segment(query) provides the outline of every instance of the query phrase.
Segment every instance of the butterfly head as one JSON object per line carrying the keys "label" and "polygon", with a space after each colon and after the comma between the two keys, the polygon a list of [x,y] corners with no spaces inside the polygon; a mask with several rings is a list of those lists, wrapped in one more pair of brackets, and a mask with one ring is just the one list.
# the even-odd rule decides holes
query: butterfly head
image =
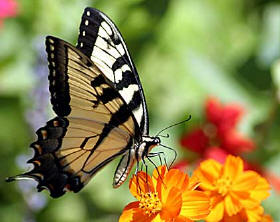
{"label": "butterfly head", "polygon": [[156,146],[160,145],[161,141],[159,137],[158,136],[154,137],[148,136],[143,136],[142,139],[142,141],[138,148],[138,157],[142,158],[142,159],[147,156],[150,151]]}

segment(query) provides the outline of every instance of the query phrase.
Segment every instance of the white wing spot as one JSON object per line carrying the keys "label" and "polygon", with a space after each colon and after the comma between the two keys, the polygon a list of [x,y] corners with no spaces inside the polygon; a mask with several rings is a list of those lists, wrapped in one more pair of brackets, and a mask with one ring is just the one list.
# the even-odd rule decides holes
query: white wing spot
{"label": "white wing spot", "polygon": [[88,16],[90,16],[91,13],[89,12],[91,11],[87,11],[86,14]]}
{"label": "white wing spot", "polygon": [[114,82],[114,75],[112,69],[107,66],[104,61],[100,60],[100,58],[93,55],[92,54],[91,59],[98,68],[99,69],[101,70],[108,79],[112,82]]}
{"label": "white wing spot", "polygon": [[108,45],[105,40],[99,37],[97,37],[95,44],[97,46],[100,48],[105,49],[107,49]]}
{"label": "white wing spot", "polygon": [[109,39],[108,35],[102,26],[101,28],[100,26],[98,33],[99,36],[105,38],[105,39]]}
{"label": "white wing spot", "polygon": [[132,84],[130,85],[126,88],[124,88],[120,91],[119,92],[122,96],[124,100],[125,100],[127,104],[131,101],[135,92],[139,90],[139,88],[137,84]]}
{"label": "white wing spot", "polygon": [[117,60],[114,57],[109,55],[101,49],[96,46],[95,46],[92,53],[92,56],[100,59],[101,60],[111,68],[115,62]]}
{"label": "white wing spot", "polygon": [[52,45],[50,45],[50,50],[53,51],[54,51],[55,47]]}
{"label": "white wing spot", "polygon": [[85,20],[85,25],[88,26],[89,25],[89,21],[87,20]]}
{"label": "white wing spot", "polygon": [[140,126],[142,118],[143,118],[143,112],[144,114],[143,109],[142,103],[141,102],[140,106],[132,111],[135,117],[137,122],[139,125]]}
{"label": "white wing spot", "polygon": [[51,52],[50,56],[53,60],[54,58],[54,54],[52,53]]}
{"label": "white wing spot", "polygon": [[99,37],[96,40],[96,41],[95,45],[104,50],[108,53],[115,58],[116,58],[120,57],[120,55],[118,51],[113,47],[110,47],[112,46],[108,44],[103,38]]}
{"label": "white wing spot", "polygon": [[130,67],[126,64],[123,65],[123,66],[115,71],[115,79],[116,83],[119,83],[122,79],[123,78],[122,74],[127,71],[131,71]]}
{"label": "white wing spot", "polygon": [[123,56],[125,53],[125,51],[122,44],[118,44],[117,46],[116,44],[116,47],[119,53]]}
{"label": "white wing spot", "polygon": [[109,35],[112,35],[112,31],[110,27],[107,23],[103,21],[101,24],[101,25],[104,29]]}
{"label": "white wing spot", "polygon": [[83,42],[81,42],[80,45],[81,49],[83,46]]}
{"label": "white wing spot", "polygon": [[122,79],[122,71],[120,68],[118,69],[114,72],[115,74],[115,79],[116,83],[119,83]]}
{"label": "white wing spot", "polygon": [[85,36],[86,34],[85,30],[84,32],[83,30],[82,35]]}
{"label": "white wing spot", "polygon": [[52,44],[54,44],[54,40],[53,39],[49,39],[49,42]]}

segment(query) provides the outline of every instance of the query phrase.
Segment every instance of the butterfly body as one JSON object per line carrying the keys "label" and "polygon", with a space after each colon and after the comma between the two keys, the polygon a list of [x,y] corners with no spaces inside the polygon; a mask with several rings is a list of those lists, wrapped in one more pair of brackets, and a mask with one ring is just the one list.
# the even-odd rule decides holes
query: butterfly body
{"label": "butterfly body", "polygon": [[113,187],[116,188],[120,186],[125,180],[129,174],[129,173],[135,162],[139,162],[145,158],[154,146],[160,145],[160,141],[159,137],[142,136],[142,141],[134,143],[133,147],[124,155],[123,156],[119,163],[117,169],[116,167],[115,175],[113,181]]}
{"label": "butterfly body", "polygon": [[35,152],[33,157],[27,162],[33,164],[34,168],[29,172],[13,177],[8,178],[8,181],[30,178],[38,181],[38,190],[49,189],[51,197],[59,197],[67,191],[79,192],[97,172],[103,167],[117,157],[122,156],[114,175],[113,187],[119,187],[126,179],[135,163],[145,159],[153,147],[160,144],[159,137],[149,137],[148,114],[144,95],[138,74],[120,33],[117,28],[107,16],[96,9],[86,8],[82,17],[77,47],[58,38],[50,36],[46,37],[46,47],[49,65],[49,87],[53,109],[57,115],[44,126],[36,131],[38,138],[31,146]]}

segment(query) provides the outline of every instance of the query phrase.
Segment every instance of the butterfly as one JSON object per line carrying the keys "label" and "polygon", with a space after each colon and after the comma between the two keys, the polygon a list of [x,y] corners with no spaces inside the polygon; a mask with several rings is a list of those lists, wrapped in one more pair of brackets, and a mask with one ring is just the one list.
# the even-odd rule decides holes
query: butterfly
{"label": "butterfly", "polygon": [[31,171],[6,179],[9,181],[32,178],[38,181],[37,191],[45,189],[49,190],[51,196],[55,198],[61,196],[67,191],[79,192],[100,169],[117,157],[121,157],[113,178],[113,187],[117,188],[125,181],[134,165],[148,156],[152,148],[160,144],[160,138],[149,136],[149,121],[147,107],[143,91],[138,74],[121,34],[114,23],[103,13],[96,9],[87,7],[84,11],[81,22],[78,42],[76,47],[65,41],[52,36],[46,36],[46,50],[48,55],[49,71],[49,89],[51,96],[52,107],[57,116],[47,122],[45,126],[37,130],[37,140],[30,145],[34,150],[34,155],[28,162],[35,166]]}

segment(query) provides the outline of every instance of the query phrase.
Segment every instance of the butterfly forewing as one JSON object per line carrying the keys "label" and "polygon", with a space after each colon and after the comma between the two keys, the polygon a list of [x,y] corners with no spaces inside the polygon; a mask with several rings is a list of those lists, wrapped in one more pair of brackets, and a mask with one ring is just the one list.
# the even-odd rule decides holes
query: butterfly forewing
{"label": "butterfly forewing", "polygon": [[142,134],[147,135],[148,133],[148,115],[144,95],[136,69],[131,59],[128,51],[121,35],[114,23],[103,13],[93,8],[86,8],[83,14],[80,28],[80,32],[78,40],[77,48],[91,59],[113,84],[127,104],[130,110],[132,110],[134,116],[138,124]]}
{"label": "butterfly forewing", "polygon": [[140,134],[138,125],[131,111],[116,89],[111,84],[94,63],[75,47],[64,41],[54,37],[47,37],[46,41],[50,73],[49,78],[50,84],[51,100],[54,110],[58,116],[48,122],[46,126],[41,128],[37,132],[38,140],[31,145],[35,151],[35,155],[29,162],[34,164],[34,170],[19,176],[16,178],[29,177],[39,180],[38,189],[49,188],[52,197],[57,197],[63,195],[66,190],[79,191],[98,170],[116,157],[128,151],[132,145],[132,138]]}

